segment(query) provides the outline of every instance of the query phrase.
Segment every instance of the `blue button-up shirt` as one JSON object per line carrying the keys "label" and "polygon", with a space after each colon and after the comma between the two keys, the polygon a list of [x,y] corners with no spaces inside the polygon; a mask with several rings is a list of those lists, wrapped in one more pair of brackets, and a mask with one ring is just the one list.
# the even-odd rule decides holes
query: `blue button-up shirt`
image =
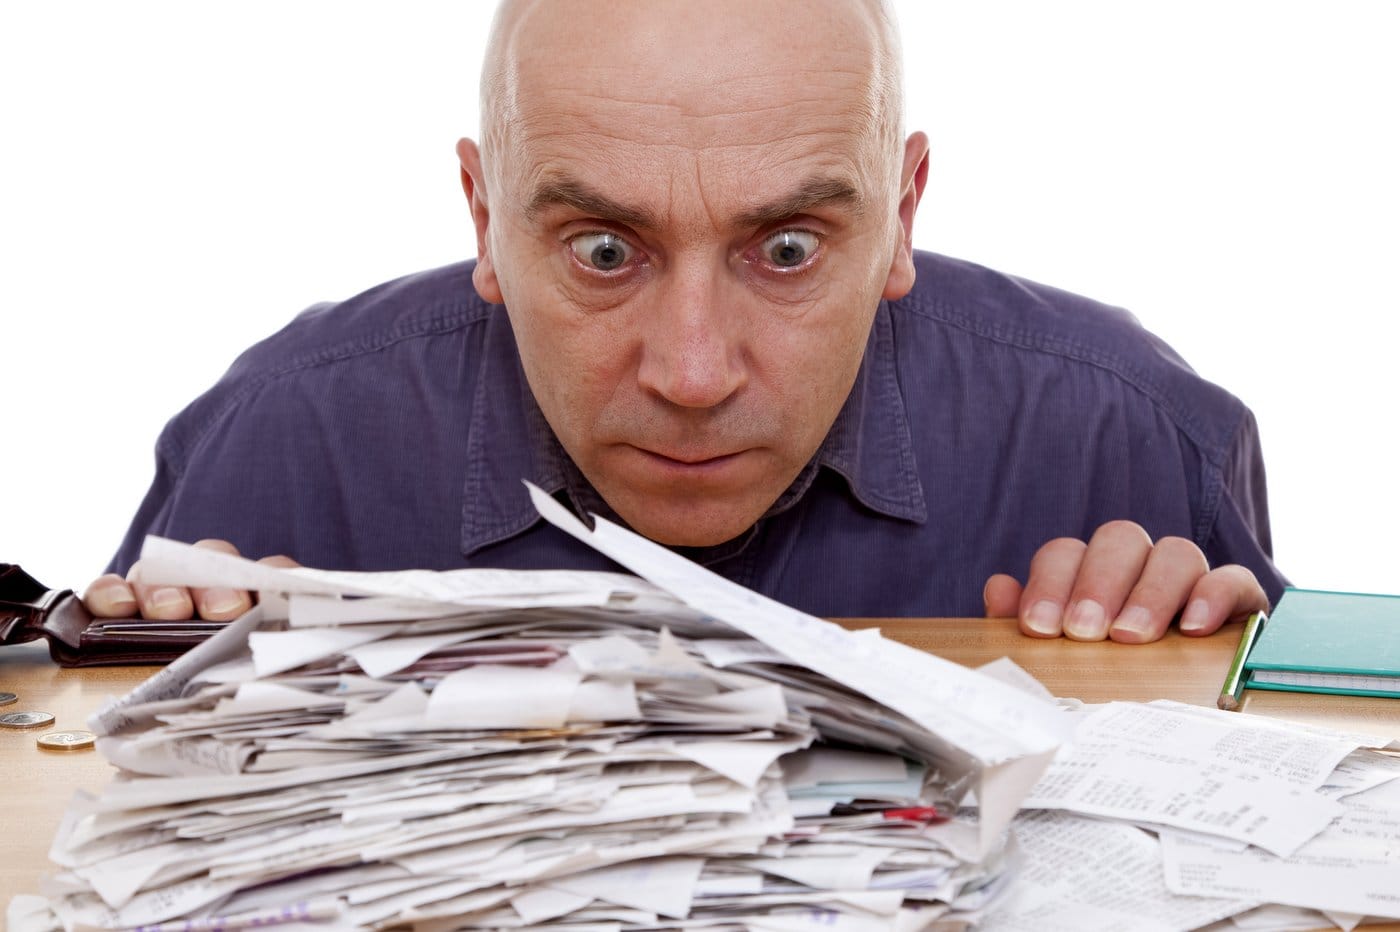
{"label": "blue button-up shirt", "polygon": [[[1196,541],[1213,565],[1232,562],[1252,568],[1274,600],[1285,582],[1272,564],[1263,468],[1254,418],[1238,399],[1195,375],[1179,357],[1123,311],[957,260],[919,252],[917,285],[907,297],[879,306],[856,385],[814,459],[757,524],[734,542],[684,552],[729,579],[816,615],[834,616],[981,615],[983,582],[996,571],[1024,577],[1034,550],[1056,536],[1086,537],[1109,519],[1136,520],[1154,537],[1176,534]],[[250,555],[285,553],[310,566],[363,570],[417,567],[618,568],[537,517],[520,479],[527,478],[578,510],[615,517],[554,439],[526,384],[504,307],[484,303],[471,287],[471,262],[397,279],[339,304],[315,306],[242,355],[216,385],[171,421],[158,440],[156,478],[111,566],[124,573],[148,532],[180,539],[225,538]]]}

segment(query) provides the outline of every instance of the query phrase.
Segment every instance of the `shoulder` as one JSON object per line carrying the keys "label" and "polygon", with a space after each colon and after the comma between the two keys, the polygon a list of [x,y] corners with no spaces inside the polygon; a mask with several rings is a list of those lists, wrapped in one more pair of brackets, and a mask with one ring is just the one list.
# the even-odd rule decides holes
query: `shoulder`
{"label": "shoulder", "polygon": [[[339,377],[386,378],[392,373],[385,360],[402,355],[407,363],[427,352],[424,345],[448,339],[470,345],[470,336],[502,308],[481,301],[470,281],[475,262],[463,262],[409,275],[376,286],[345,300],[318,304],[303,311],[280,330],[243,351],[216,384],[196,400],[168,425],[160,442],[169,454],[192,445],[208,430],[253,397],[275,390],[289,394],[308,381]],[[356,365],[360,360],[371,360],[375,365]]]}
{"label": "shoulder", "polygon": [[960,330],[987,343],[1055,356],[1112,369],[1126,376],[1153,379],[1176,369],[1195,376],[1188,365],[1165,343],[1143,328],[1131,312],[1055,288],[964,261],[930,253],[916,253],[917,282],[910,295],[895,304],[900,310]]}
{"label": "shoulder", "polygon": [[1082,401],[1087,390],[1101,393],[1110,386],[1116,394],[1132,395],[1171,423],[1214,461],[1224,457],[1248,412],[1243,404],[1226,390],[1200,377],[1170,346],[1142,326],[1132,313],[1070,292],[941,255],[921,252],[916,253],[917,281],[912,293],[891,305],[897,329],[902,329],[907,348],[921,354],[952,353],[962,369],[986,367],[988,379],[1032,379],[1038,388],[1059,387],[1061,398]]}
{"label": "shoulder", "polygon": [[405,276],[379,285],[343,301],[317,304],[305,310],[278,332],[248,349],[234,362],[229,374],[251,379],[374,352],[401,340],[460,330],[486,318],[493,308],[478,297],[470,280],[475,262],[463,262]]}

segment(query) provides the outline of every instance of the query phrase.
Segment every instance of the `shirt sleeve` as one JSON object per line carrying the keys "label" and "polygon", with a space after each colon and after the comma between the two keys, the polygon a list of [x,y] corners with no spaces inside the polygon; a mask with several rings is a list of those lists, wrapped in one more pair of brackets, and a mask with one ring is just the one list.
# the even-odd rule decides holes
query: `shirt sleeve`
{"label": "shirt sleeve", "polygon": [[158,444],[156,458],[156,474],[117,551],[107,566],[106,572],[119,574],[124,576],[139,556],[145,536],[149,534],[162,534],[177,481],[176,471]]}
{"label": "shirt sleeve", "polygon": [[1212,567],[1233,563],[1245,566],[1255,574],[1272,603],[1276,603],[1288,581],[1274,564],[1264,464],[1257,423],[1253,414],[1246,409],[1236,432],[1232,448],[1222,470],[1222,490],[1215,521],[1204,548],[1205,554]]}

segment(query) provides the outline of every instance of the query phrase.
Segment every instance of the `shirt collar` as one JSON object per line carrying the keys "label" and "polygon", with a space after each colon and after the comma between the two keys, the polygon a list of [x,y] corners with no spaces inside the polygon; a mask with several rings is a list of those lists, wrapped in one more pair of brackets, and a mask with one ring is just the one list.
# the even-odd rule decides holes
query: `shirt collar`
{"label": "shirt collar", "polygon": [[850,395],[818,452],[818,461],[844,478],[851,494],[867,508],[887,516],[921,524],[927,520],[927,506],[915,456],[908,413],[900,386],[893,321],[888,303],[883,300],[877,308],[863,361]]}
{"label": "shirt collar", "polygon": [[[591,512],[620,521],[567,455],[542,414],[526,382],[504,308],[489,316],[472,401],[462,511],[461,549],[465,556],[521,533],[541,520],[520,479],[526,478],[585,517]],[[916,465],[907,411],[899,385],[893,327],[887,302],[880,303],[854,387],[815,456],[763,517],[792,508],[808,490],[822,467],[841,475],[854,498],[869,509],[892,518],[918,523],[927,521],[927,506]],[[747,534],[713,548],[676,548],[701,563],[713,563],[742,551],[756,532],[757,524]]]}

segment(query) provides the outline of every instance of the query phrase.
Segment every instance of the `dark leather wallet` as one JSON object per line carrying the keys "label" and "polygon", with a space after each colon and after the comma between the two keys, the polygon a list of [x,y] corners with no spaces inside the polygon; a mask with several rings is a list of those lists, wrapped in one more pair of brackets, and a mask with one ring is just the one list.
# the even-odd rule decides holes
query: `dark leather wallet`
{"label": "dark leather wallet", "polygon": [[197,621],[151,621],[143,619],[94,619],[73,590],[50,590],[14,564],[0,563],[0,645],[17,644],[47,637],[52,660],[65,667],[141,664],[164,664],[174,659],[222,627],[223,623]]}

